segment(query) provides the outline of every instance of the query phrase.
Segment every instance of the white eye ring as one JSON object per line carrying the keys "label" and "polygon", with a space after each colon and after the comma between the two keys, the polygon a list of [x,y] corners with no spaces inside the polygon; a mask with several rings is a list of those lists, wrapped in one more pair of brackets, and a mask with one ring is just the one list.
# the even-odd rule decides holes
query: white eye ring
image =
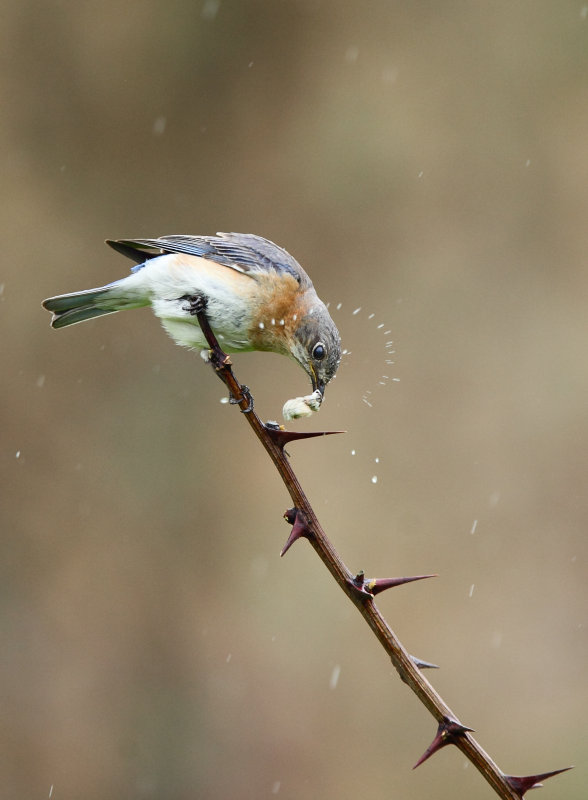
{"label": "white eye ring", "polygon": [[316,360],[321,360],[325,357],[326,353],[326,348],[322,342],[318,342],[313,348],[312,353],[312,357]]}

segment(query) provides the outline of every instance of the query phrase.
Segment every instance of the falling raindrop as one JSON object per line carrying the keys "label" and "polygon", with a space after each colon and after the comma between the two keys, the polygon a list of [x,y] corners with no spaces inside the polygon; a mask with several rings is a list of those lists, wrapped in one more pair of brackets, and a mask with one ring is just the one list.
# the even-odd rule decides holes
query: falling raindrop
{"label": "falling raindrop", "polygon": [[220,0],[205,0],[201,12],[201,18],[208,20],[213,20],[216,16],[218,12],[220,5]]}
{"label": "falling raindrop", "polygon": [[162,116],[158,116],[155,120],[153,124],[153,136],[161,136],[165,131],[167,123],[166,117]]}
{"label": "falling raindrop", "polygon": [[331,674],[329,682],[329,689],[334,690],[337,686],[341,671],[341,666],[338,664],[334,666]]}
{"label": "falling raindrop", "polygon": [[349,63],[356,63],[358,59],[359,55],[359,49],[356,45],[352,45],[347,48],[345,55],[345,60]]}

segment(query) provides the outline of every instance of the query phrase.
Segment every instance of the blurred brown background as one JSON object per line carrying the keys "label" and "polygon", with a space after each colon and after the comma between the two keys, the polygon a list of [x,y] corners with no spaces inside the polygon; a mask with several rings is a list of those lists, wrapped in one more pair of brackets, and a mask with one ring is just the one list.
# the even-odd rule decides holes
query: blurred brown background
{"label": "blurred brown background", "polygon": [[[293,463],[328,533],[350,568],[384,576],[438,572],[440,578],[383,595],[379,605],[410,651],[443,667],[428,676],[505,771],[521,775],[576,763],[578,769],[545,785],[544,798],[584,798],[588,757],[587,576],[588,6],[566,0],[478,3],[184,0],[108,2],[1,0],[1,14],[2,378],[1,781],[1,798],[297,798],[491,798],[491,790],[456,750],[446,750],[414,773],[410,769],[434,735],[435,724],[398,678],[365,625],[304,542],[279,559],[289,527],[281,519],[289,497],[238,412],[220,402],[222,388],[198,357],[173,345],[148,311],[134,311],[54,333],[39,302],[48,295],[100,285],[125,274],[130,263],[103,246],[104,238],[234,230],[259,233],[288,248],[307,268],[341,329],[348,355],[319,415],[297,427],[347,429],[347,435],[291,447]],[[253,353],[235,358],[237,376],[252,388],[262,418],[277,418],[285,399],[307,391],[304,373],[284,358]]]}

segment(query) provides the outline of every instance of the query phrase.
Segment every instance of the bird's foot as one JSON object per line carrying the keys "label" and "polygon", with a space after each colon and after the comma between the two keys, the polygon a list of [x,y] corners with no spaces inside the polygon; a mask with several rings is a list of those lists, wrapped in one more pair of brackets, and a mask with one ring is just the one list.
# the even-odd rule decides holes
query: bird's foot
{"label": "bird's foot", "polygon": [[205,312],[208,304],[208,300],[206,296],[201,294],[197,294],[193,295],[184,295],[179,299],[187,301],[187,305],[183,307],[183,310],[188,312],[191,316],[197,316],[202,313]]}
{"label": "bird's foot", "polygon": [[229,404],[240,404],[244,401],[247,401],[247,407],[241,409],[241,413],[248,413],[252,411],[254,407],[253,397],[248,387],[244,385],[240,385],[240,389],[241,397],[235,397],[231,394],[229,398]]}

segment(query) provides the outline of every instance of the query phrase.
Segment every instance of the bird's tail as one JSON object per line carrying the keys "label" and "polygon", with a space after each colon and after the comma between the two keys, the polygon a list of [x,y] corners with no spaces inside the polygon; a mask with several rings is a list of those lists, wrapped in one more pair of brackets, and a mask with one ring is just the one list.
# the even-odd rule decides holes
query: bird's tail
{"label": "bird's tail", "polygon": [[43,307],[52,312],[51,326],[56,329],[61,328],[125,309],[147,305],[149,301],[144,298],[124,296],[115,288],[119,282],[95,289],[56,296],[43,301]]}

